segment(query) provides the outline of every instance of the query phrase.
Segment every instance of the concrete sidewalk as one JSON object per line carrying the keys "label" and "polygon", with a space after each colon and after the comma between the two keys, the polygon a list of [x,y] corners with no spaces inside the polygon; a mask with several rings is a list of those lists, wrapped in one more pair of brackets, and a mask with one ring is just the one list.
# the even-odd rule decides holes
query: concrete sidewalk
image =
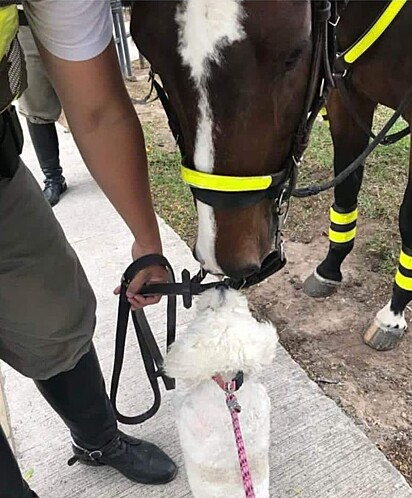
{"label": "concrete sidewalk", "polygon": [[[412,498],[412,491],[403,478],[365,436],[307,376],[280,346],[273,370],[266,373],[265,381],[273,403],[271,454],[271,498]],[[126,428],[129,433],[152,440],[164,448],[179,464],[181,471],[176,481],[164,487],[146,487],[134,485],[112,471],[104,468],[90,468],[79,465],[68,467],[65,462],[71,455],[68,435],[62,423],[37,392],[32,383],[2,364],[2,371],[15,447],[23,471],[31,474],[30,483],[41,498],[97,498],[156,497],[181,498],[191,496],[185,476],[178,438],[174,423],[170,394],[165,395],[162,409],[156,417],[142,426]],[[70,135],[59,128],[62,161],[70,188],[55,211],[85,268],[98,299],[98,317],[96,343],[105,376],[109,380],[112,365],[117,301],[111,293],[129,260],[131,238],[116,213],[97,188],[84,167]],[[119,404],[125,413],[134,414],[146,407],[151,400],[136,344],[130,333]],[[161,223],[165,252],[178,272],[185,266],[194,272],[196,268],[189,249],[169,227]],[[164,344],[164,303],[149,310],[149,317],[156,330],[160,343]],[[27,132],[24,159],[42,181]],[[179,310],[179,333],[183,333],[183,326],[191,317],[190,311]]]}

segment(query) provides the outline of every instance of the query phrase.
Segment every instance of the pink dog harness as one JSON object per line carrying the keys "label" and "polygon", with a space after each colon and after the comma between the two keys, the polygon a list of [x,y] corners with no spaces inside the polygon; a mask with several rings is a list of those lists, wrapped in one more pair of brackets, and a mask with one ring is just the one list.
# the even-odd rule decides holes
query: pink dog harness
{"label": "pink dog harness", "polygon": [[245,498],[255,498],[255,496],[252,479],[250,472],[246,451],[240,425],[238,414],[241,410],[241,407],[238,402],[235,392],[238,388],[236,379],[233,379],[229,382],[225,382],[220,375],[217,375],[212,378],[226,394],[226,403],[231,415],[232,422],[236,443],[240,468],[245,492]]}

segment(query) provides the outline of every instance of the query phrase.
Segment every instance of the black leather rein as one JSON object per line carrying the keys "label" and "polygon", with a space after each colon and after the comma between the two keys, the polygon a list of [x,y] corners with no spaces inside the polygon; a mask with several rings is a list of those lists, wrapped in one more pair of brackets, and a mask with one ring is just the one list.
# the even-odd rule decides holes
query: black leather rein
{"label": "black leather rein", "polygon": [[[114,362],[111,385],[110,397],[117,419],[124,424],[140,424],[154,416],[160,408],[161,402],[161,393],[158,379],[161,379],[167,391],[175,388],[175,381],[166,375],[163,369],[164,359],[147,319],[143,309],[132,311],[126,295],[127,287],[136,275],[145,268],[156,265],[164,267],[168,271],[169,282],[152,284],[148,284],[141,289],[141,294],[146,296],[153,295],[167,296],[167,337],[166,342],[167,352],[175,340],[176,326],[177,295],[182,296],[184,308],[191,308],[193,297],[211,288],[223,287],[237,289],[247,288],[260,282],[281,269],[287,263],[282,251],[274,251],[265,259],[259,272],[245,279],[237,280],[226,278],[222,280],[208,283],[201,283],[207,274],[201,271],[192,278],[187,270],[182,270],[182,281],[176,283],[172,267],[169,262],[164,256],[157,254],[146,255],[132,263],[126,270],[122,279],[119,301]],[[127,416],[122,414],[117,407],[117,399],[120,377],[124,360],[126,339],[130,313],[131,314],[146,373],[153,392],[153,404],[148,410],[136,416]]]}

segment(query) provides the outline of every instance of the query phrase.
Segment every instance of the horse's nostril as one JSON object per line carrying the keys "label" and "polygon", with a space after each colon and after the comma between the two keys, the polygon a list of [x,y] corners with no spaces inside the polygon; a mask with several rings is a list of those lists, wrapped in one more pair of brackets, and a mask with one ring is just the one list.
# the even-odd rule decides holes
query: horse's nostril
{"label": "horse's nostril", "polygon": [[239,280],[243,278],[246,278],[256,273],[260,270],[260,266],[259,266],[255,264],[249,264],[251,265],[246,265],[242,267],[236,268],[227,267],[223,267],[223,269],[226,275],[236,280]]}

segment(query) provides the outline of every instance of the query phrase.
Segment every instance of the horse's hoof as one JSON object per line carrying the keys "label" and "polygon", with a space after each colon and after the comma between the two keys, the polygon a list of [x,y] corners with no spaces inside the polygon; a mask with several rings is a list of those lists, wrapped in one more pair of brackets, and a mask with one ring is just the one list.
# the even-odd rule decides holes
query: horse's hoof
{"label": "horse's hoof", "polygon": [[406,331],[406,327],[404,328],[396,328],[386,327],[379,322],[376,318],[374,321],[366,331],[364,334],[363,339],[366,344],[372,348],[379,351],[385,351],[393,349],[399,344]]}
{"label": "horse's hoof", "polygon": [[325,279],[319,275],[315,270],[305,281],[303,285],[303,289],[306,294],[311,297],[317,298],[330,296],[335,293],[340,283]]}

